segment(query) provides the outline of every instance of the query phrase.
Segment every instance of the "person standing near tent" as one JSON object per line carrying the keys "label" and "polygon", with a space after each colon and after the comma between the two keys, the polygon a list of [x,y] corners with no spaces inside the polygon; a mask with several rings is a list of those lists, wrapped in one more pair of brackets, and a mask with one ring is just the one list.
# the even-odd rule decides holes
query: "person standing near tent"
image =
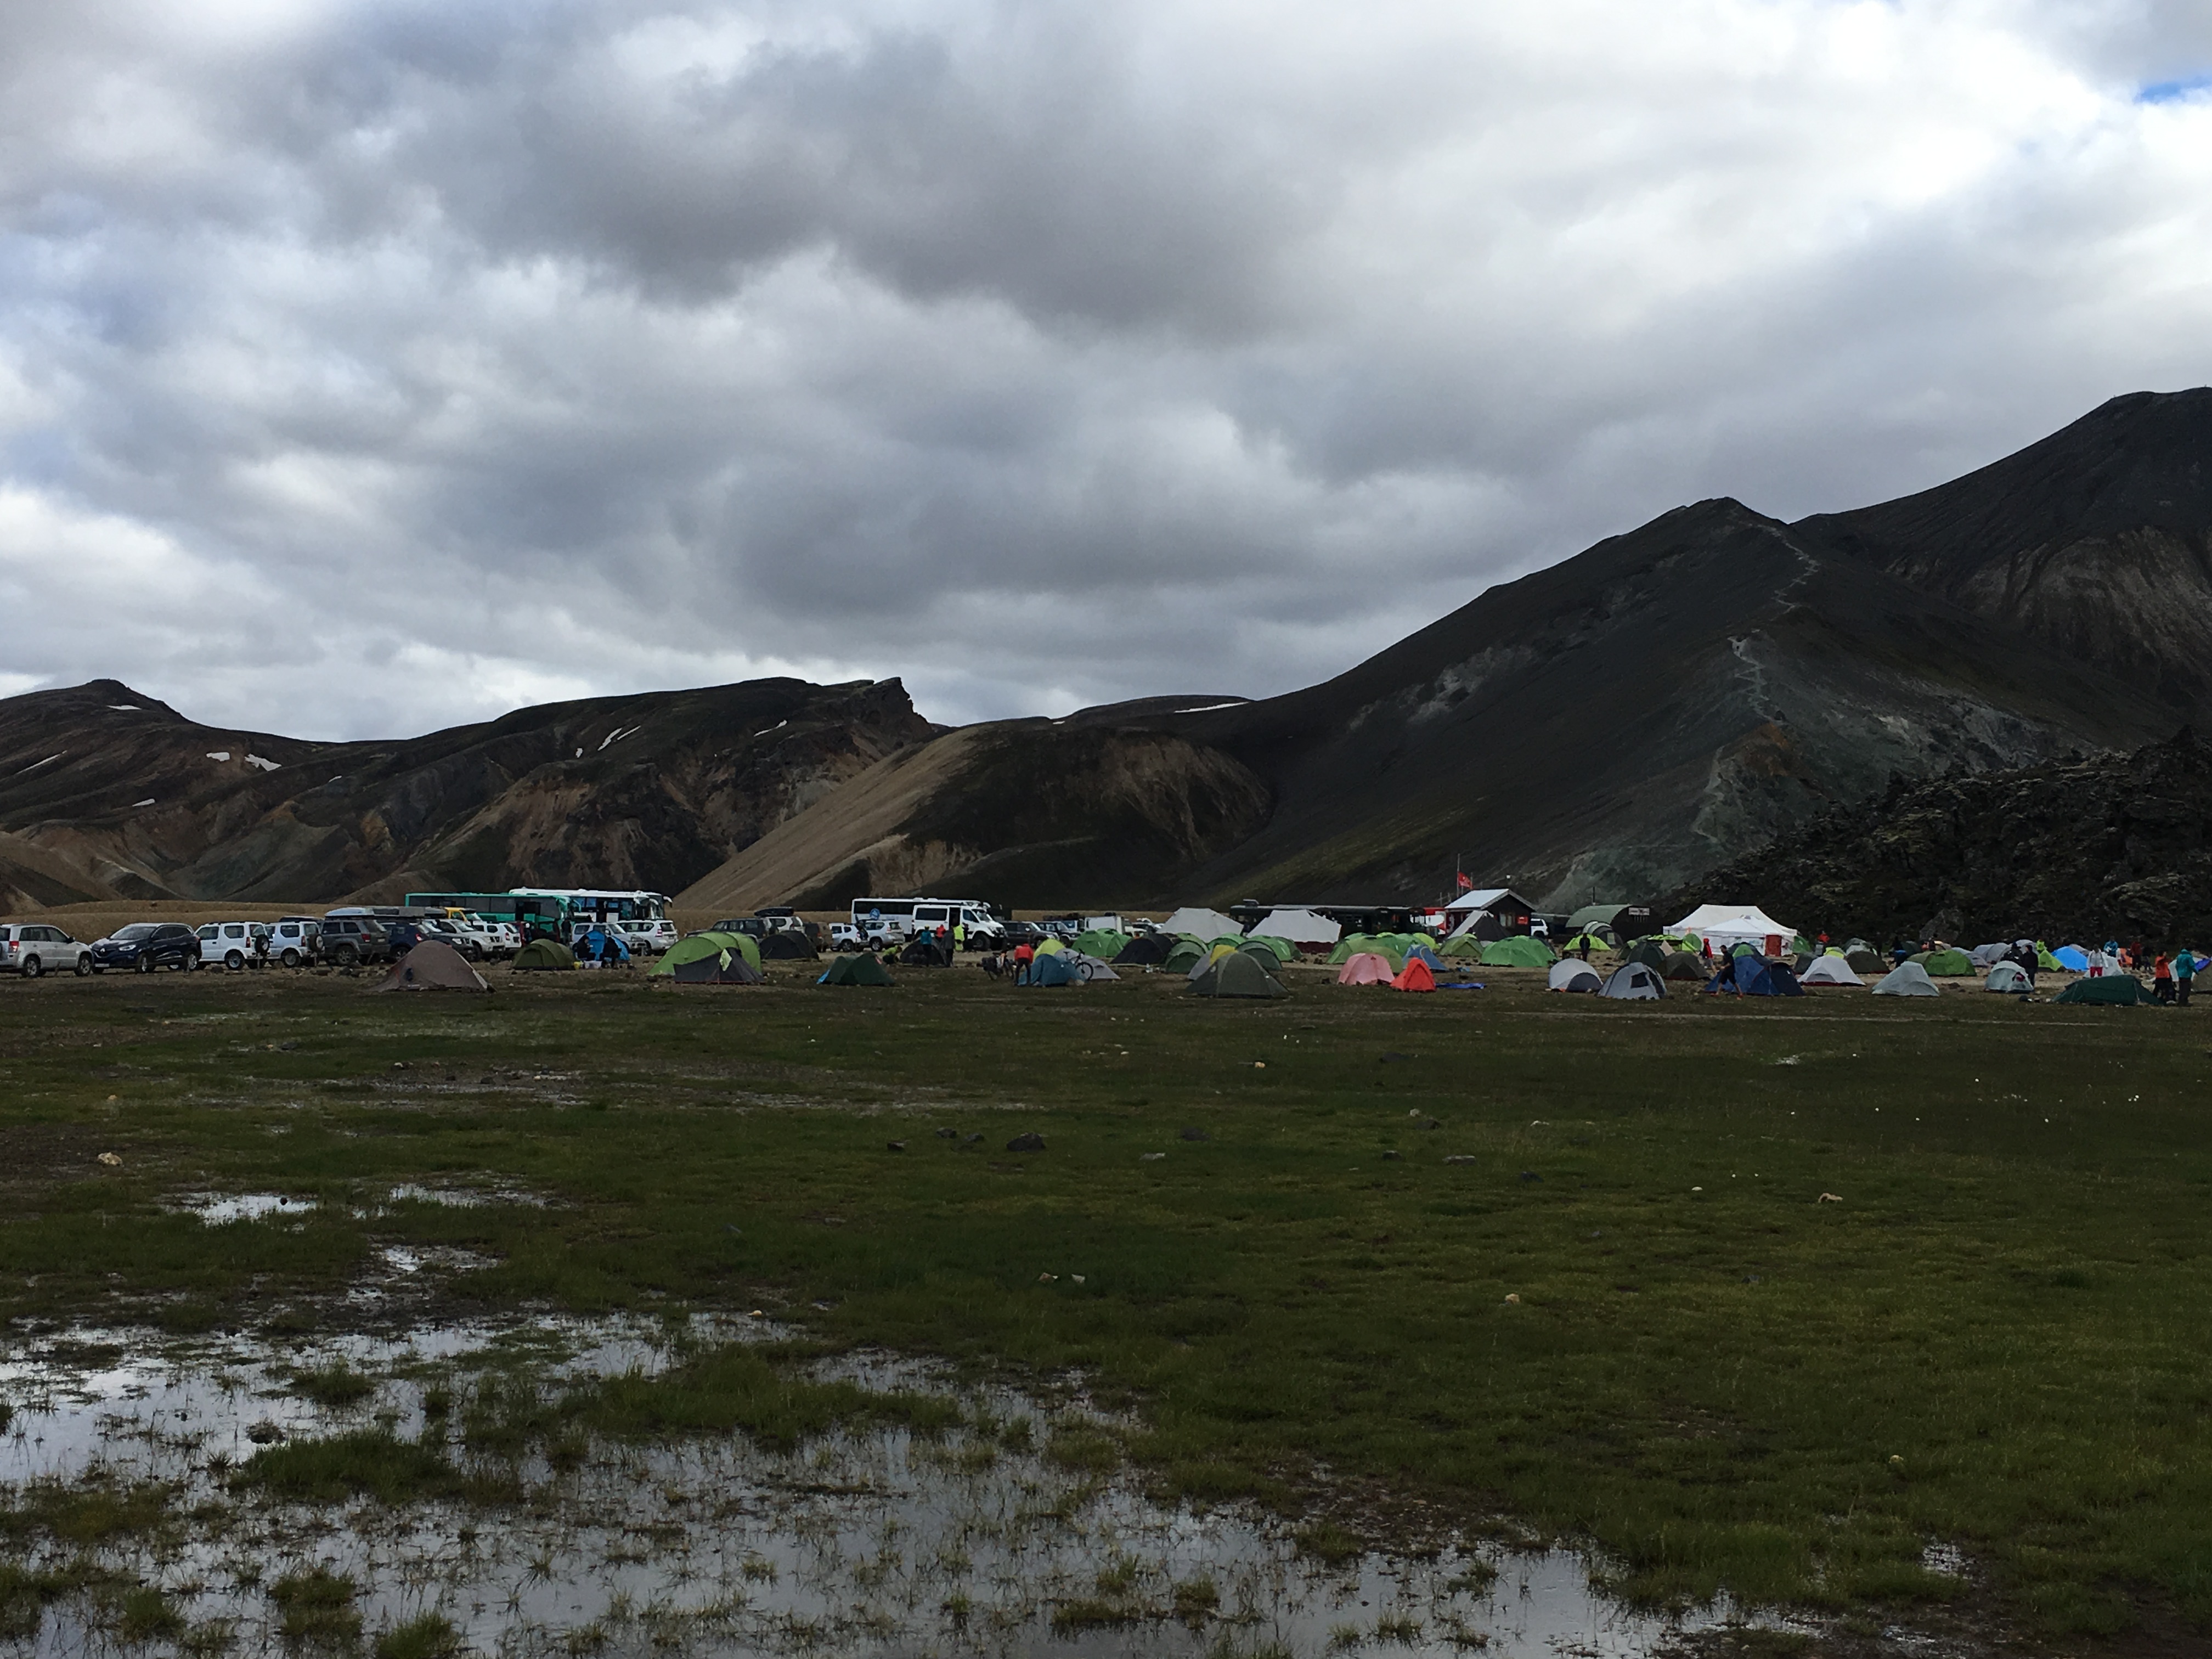
{"label": "person standing near tent", "polygon": [[1018,972],[1026,969],[1034,960],[1035,953],[1033,945],[1025,939],[1017,945],[1012,955]]}
{"label": "person standing near tent", "polygon": [[965,951],[966,935],[964,922],[956,922],[951,928],[952,949],[955,956]]}
{"label": "person standing near tent", "polygon": [[2177,953],[2174,967],[2176,987],[2176,1006],[2186,1007],[2189,1004],[2193,979],[2197,963],[2190,947],[2183,947]]}
{"label": "person standing near tent", "polygon": [[2154,957],[2153,990],[2156,999],[2160,1004],[2171,1006],[2175,1002],[2176,989],[2172,974],[2172,963],[2162,951]]}

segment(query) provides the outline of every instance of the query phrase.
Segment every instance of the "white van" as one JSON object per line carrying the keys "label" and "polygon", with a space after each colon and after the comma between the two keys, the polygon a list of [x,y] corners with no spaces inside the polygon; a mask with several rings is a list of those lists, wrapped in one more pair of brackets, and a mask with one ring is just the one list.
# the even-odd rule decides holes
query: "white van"
{"label": "white van", "polygon": [[1004,927],[990,913],[987,902],[977,900],[921,897],[906,898],[869,897],[854,899],[851,908],[852,923],[864,938],[875,934],[910,936],[961,925],[970,945],[994,945],[1004,939]]}
{"label": "white van", "polygon": [[206,924],[195,930],[198,943],[198,967],[220,965],[232,971],[264,964],[268,957],[268,923],[230,921]]}

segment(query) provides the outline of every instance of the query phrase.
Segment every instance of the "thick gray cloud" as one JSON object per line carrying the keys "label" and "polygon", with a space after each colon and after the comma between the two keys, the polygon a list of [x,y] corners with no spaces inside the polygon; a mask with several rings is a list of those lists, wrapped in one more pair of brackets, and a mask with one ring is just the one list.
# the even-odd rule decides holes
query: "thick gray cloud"
{"label": "thick gray cloud", "polygon": [[114,672],[204,718],[330,736],[416,730],[538,698],[785,672],[836,678],[904,673],[929,714],[952,720],[1173,690],[1274,692],[1334,672],[1480,590],[1687,499],[1723,492],[1786,515],[1901,494],[1989,459],[2120,392],[2212,380],[2212,21],[2172,0],[1534,0],[1378,9],[1157,3],[1056,9],[941,0],[439,4],[282,0],[40,6],[0,3],[0,597],[13,623],[0,690]]}

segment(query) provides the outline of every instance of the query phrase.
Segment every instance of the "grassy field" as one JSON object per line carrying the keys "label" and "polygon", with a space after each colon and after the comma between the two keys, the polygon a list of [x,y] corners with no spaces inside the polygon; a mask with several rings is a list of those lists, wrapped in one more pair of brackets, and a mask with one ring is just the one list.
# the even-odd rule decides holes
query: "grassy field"
{"label": "grassy field", "polygon": [[[1141,1415],[1127,1449],[1170,1492],[1301,1505],[1326,1492],[1340,1522],[1387,1532],[1395,1512],[1505,1522],[1602,1546],[1629,1595],[1929,1611],[1961,1584],[1923,1565],[1930,1543],[1966,1551],[1975,1595],[2050,1642],[2212,1622],[2212,1310],[2209,1014],[2034,1006],[1971,993],[1897,1005],[1856,993],[1771,1005],[1686,998],[1645,1006],[1545,995],[1539,975],[1495,975],[1489,991],[1412,998],[1295,975],[1287,1002],[1227,1006],[1183,997],[1178,978],[1020,993],[966,970],[903,973],[895,990],[678,989],[626,975],[507,976],[494,997],[366,995],[367,979],[204,974],[0,984],[0,1316],[12,1320],[306,1328],[347,1320],[341,1292],[385,1243],[455,1245],[496,1259],[432,1291],[442,1309],[764,1308],[819,1336],[1053,1376],[1074,1369]],[[281,1192],[324,1201],[292,1224],[209,1227],[165,1206],[205,1190]],[[369,1210],[362,1195],[397,1182],[514,1186],[549,1203]]]}

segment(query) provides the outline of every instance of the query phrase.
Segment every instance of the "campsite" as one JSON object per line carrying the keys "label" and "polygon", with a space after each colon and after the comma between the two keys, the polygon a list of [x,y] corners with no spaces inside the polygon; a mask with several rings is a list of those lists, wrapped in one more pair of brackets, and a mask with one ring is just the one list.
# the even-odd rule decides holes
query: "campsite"
{"label": "campsite", "polygon": [[[1479,1586],[1565,1562],[1605,1618],[1719,1624],[1705,1639],[1838,1642],[1893,1626],[1974,1647],[1996,1632],[2063,1646],[2172,1618],[2199,1619],[2211,1432],[2200,1409],[2205,1042],[2185,1010],[2071,1005],[2048,973],[2033,1000],[1948,975],[1920,999],[1870,995],[1876,974],[1791,996],[1711,994],[1656,946],[1582,965],[1528,939],[1154,945],[1161,959],[1038,983],[860,956],[756,963],[736,933],[670,951],[667,973],[488,967],[425,994],[373,995],[404,969],[46,979],[0,999],[10,1060],[0,1317],[59,1367],[86,1341],[151,1358],[246,1342],[293,1407],[288,1447],[330,1468],[293,1494],[287,1571],[328,1564],[313,1516],[468,1516],[488,1535],[581,1498],[631,1439],[854,1447],[855,1424],[975,1411],[965,1389],[1015,1389],[1054,1480],[1255,1529],[1330,1614],[1276,1627],[1180,1601],[1168,1558],[1112,1584],[954,1585],[944,1606],[996,1605],[1036,1652],[1096,1628],[1170,1631],[1194,1652],[1319,1651],[1346,1583],[1397,1585],[1361,1629],[1494,1634],[1516,1603]],[[183,1631],[276,1607],[234,1576],[256,1487],[115,1486],[96,1474],[6,1513],[33,1574],[0,1591],[15,1627],[116,1629],[124,1575]],[[771,1331],[739,1397],[501,1407],[426,1416],[439,1389],[578,1400],[526,1357],[434,1362],[408,1334],[521,1320]],[[362,1580],[355,1623],[397,1629],[426,1607],[483,1648],[509,1631],[497,1608],[466,1617],[431,1589]],[[396,1482],[344,1462],[393,1434],[381,1408],[416,1442],[450,1419],[453,1462]],[[116,1514],[89,1556],[55,1528],[63,1500]],[[1437,1549],[1462,1552],[1457,1590],[1405,1601]],[[737,1350],[664,1334],[665,1361],[685,1376]],[[0,1386],[18,1431],[50,1420],[18,1368]],[[181,1583],[161,1554],[188,1536],[221,1568]],[[858,1583],[839,1617],[890,1618]],[[934,1599],[898,1629],[952,1630]],[[891,1364],[905,1393],[850,1392]]]}

